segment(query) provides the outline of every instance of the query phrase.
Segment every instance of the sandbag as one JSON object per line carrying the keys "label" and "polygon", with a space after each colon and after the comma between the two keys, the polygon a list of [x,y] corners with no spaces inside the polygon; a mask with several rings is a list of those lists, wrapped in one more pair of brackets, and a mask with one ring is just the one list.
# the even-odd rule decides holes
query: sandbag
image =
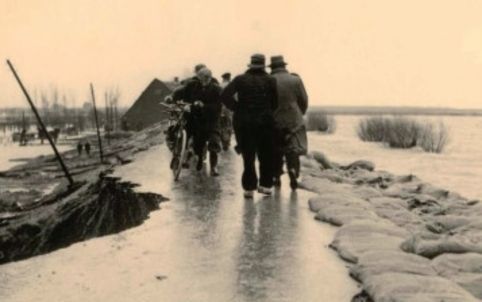
{"label": "sandbag", "polygon": [[470,293],[475,297],[482,300],[482,274],[474,273],[458,273],[445,277],[448,279],[456,283]]}
{"label": "sandbag", "polygon": [[314,151],[310,153],[310,156],[314,158],[321,166],[322,168],[327,169],[331,169],[337,167],[332,163],[331,163],[327,156],[323,153],[319,151]]}
{"label": "sandbag", "polygon": [[330,170],[324,170],[312,171],[308,174],[314,177],[322,179],[326,179],[332,182],[337,183],[344,183],[353,184],[355,183],[353,179],[345,177],[341,172],[342,171],[333,169],[328,169]]}
{"label": "sandbag", "polygon": [[414,194],[417,193],[418,188],[418,184],[414,183],[394,183],[384,190],[382,191],[383,195],[390,197],[404,198],[408,198]]}
{"label": "sandbag", "polygon": [[322,193],[317,196],[310,198],[308,203],[310,208],[313,212],[317,212],[321,209],[328,206],[333,205],[358,206],[367,208],[370,208],[370,204],[364,200],[359,198],[347,191],[340,193]]}
{"label": "sandbag", "polygon": [[354,278],[363,283],[368,278],[371,276],[392,272],[413,274],[416,275],[435,276],[438,274],[431,265],[430,260],[416,255],[407,253],[400,251],[370,251],[360,256],[356,265],[355,265],[350,268],[350,273]]}
{"label": "sandbag", "polygon": [[420,180],[417,176],[412,174],[410,174],[406,175],[396,176],[393,181],[395,183],[403,183],[416,182],[420,182]]}
{"label": "sandbag", "polygon": [[472,253],[466,253],[464,254],[444,254],[437,257],[432,260],[432,265],[439,274],[443,276],[448,276],[460,272],[478,273],[482,274],[482,254]]}
{"label": "sandbag", "polygon": [[424,183],[419,186],[417,193],[426,194],[431,196],[438,200],[443,199],[449,197],[449,193],[450,193],[448,190],[442,189],[427,183]]}
{"label": "sandbag", "polygon": [[432,266],[438,274],[455,282],[465,289],[477,298],[482,299],[482,255],[474,253],[466,253],[464,254],[444,254],[432,260]]}
{"label": "sandbag", "polygon": [[382,207],[391,206],[395,208],[403,208],[408,209],[408,206],[406,200],[400,198],[390,197],[385,197],[381,196],[383,197],[375,197],[371,198],[367,201],[375,207]]}
{"label": "sandbag", "polygon": [[366,219],[375,221],[380,219],[374,212],[365,208],[358,206],[331,205],[329,206],[323,207],[320,209],[315,217],[315,219],[332,224],[332,225],[339,226],[352,222],[356,220],[362,220]]}
{"label": "sandbag", "polygon": [[380,217],[389,220],[396,225],[405,229],[411,232],[415,232],[424,226],[424,221],[417,215],[401,207],[397,208],[387,206],[385,207],[375,207],[374,212]]}
{"label": "sandbag", "polygon": [[363,199],[368,200],[372,198],[382,197],[383,196],[381,192],[378,190],[374,188],[365,186],[360,186],[358,187],[357,187],[352,190],[353,194]]}
{"label": "sandbag", "polygon": [[307,156],[301,156],[300,159],[300,165],[301,167],[310,171],[312,171],[310,170],[316,171],[320,170],[320,165],[314,158]]}
{"label": "sandbag", "polygon": [[358,160],[342,168],[345,169],[361,169],[370,171],[374,171],[375,167],[375,165],[373,162],[365,160]]}
{"label": "sandbag", "polygon": [[435,233],[448,233],[454,231],[454,230],[470,224],[473,220],[473,218],[464,216],[456,215],[442,215],[440,216],[431,216],[425,217],[426,223],[426,228],[431,231]]}
{"label": "sandbag", "polygon": [[476,302],[478,300],[460,286],[449,280],[438,276],[427,276],[403,273],[386,273],[382,274],[374,275],[366,278],[363,287],[368,294],[377,302],[468,302]]}
{"label": "sandbag", "polygon": [[351,190],[352,186],[347,184],[342,184],[334,183],[328,180],[315,177],[309,175],[305,175],[299,183],[299,187],[309,191],[314,192],[319,194],[326,193],[338,193],[349,194]]}
{"label": "sandbag", "polygon": [[388,221],[384,220],[370,221],[372,220],[355,220],[353,222],[343,225],[337,232],[330,246],[336,250],[342,258],[350,262],[356,263],[361,255],[369,251],[384,250],[400,251],[400,245],[409,234],[409,233],[401,228],[396,226]]}
{"label": "sandbag", "polygon": [[380,217],[388,219],[396,225],[404,228],[412,232],[419,229],[423,226],[424,222],[421,217],[411,212],[407,208],[407,202],[404,200],[399,198],[385,197],[381,197],[379,198],[373,198],[369,200],[370,203],[373,207],[374,212]]}
{"label": "sandbag", "polygon": [[472,238],[468,234],[460,235],[461,234],[450,235],[434,236],[433,238],[429,238],[426,236],[422,236],[419,234],[415,234],[403,242],[401,246],[402,250],[420,255],[429,258],[433,258],[445,253],[468,253],[472,252],[477,253],[482,253],[482,241]]}

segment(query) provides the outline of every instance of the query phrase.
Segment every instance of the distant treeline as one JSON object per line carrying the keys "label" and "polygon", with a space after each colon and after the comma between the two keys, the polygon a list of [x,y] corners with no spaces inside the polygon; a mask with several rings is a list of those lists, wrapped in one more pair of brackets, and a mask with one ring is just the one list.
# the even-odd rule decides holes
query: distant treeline
{"label": "distant treeline", "polygon": [[[73,126],[80,131],[87,129],[91,129],[95,127],[93,108],[90,104],[82,107],[68,108],[61,105],[55,106],[48,108],[39,108],[39,113],[45,125],[48,126],[62,128],[68,126]],[[24,127],[28,128],[37,124],[36,119],[32,111],[28,108],[0,108],[0,128],[12,128],[20,129]],[[118,120],[126,110],[126,108],[117,108],[115,115],[110,108],[100,107],[98,110],[99,121],[103,127],[107,123],[112,123],[113,117],[109,118],[109,114],[111,116],[116,115],[115,119]]]}
{"label": "distant treeline", "polygon": [[431,115],[476,116],[482,116],[482,109],[464,109],[421,107],[402,107],[404,106],[396,107],[360,106],[312,106],[309,110],[314,112],[317,111],[322,111],[328,114],[347,115]]}

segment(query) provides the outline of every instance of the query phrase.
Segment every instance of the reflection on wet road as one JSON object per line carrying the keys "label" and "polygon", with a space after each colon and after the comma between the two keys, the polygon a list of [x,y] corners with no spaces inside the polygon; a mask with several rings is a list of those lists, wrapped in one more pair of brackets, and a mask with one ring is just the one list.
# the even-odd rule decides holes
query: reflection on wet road
{"label": "reflection on wet road", "polygon": [[[332,239],[334,228],[315,221],[307,206],[308,192],[291,193],[288,188],[276,191],[273,197],[256,196],[251,200],[244,200],[240,186],[241,161],[233,152],[228,151],[221,156],[220,177],[209,177],[207,172],[183,171],[179,182],[173,182],[168,167],[169,155],[165,147],[161,146],[140,154],[136,162],[117,169],[116,174],[128,180],[142,184],[138,190],[158,192],[170,198],[169,202],[161,204],[161,210],[151,214],[151,218],[141,226],[116,235],[95,239],[47,255],[0,267],[0,273],[10,277],[6,285],[10,294],[1,296],[2,301],[229,301],[349,301],[356,292],[356,287],[343,263],[327,246]],[[59,292],[56,283],[72,294],[66,295]],[[28,276],[34,271],[47,278]],[[77,272],[74,278],[68,273]],[[286,187],[288,180],[283,178]],[[55,274],[48,273],[55,269]]]}

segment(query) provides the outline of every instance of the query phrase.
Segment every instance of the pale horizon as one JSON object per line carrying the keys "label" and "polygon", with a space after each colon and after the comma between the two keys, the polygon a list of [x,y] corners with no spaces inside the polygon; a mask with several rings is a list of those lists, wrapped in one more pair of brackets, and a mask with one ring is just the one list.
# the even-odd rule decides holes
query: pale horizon
{"label": "pale horizon", "polygon": [[311,0],[291,1],[266,1],[259,3],[252,1],[229,1],[213,0],[200,2],[147,0],[131,1],[43,1],[23,1],[1,0],[0,18],[0,107],[27,107],[27,103],[5,62],[11,60],[31,94],[56,87],[70,98],[75,98],[76,107],[89,100],[89,82],[94,83],[99,104],[102,106],[104,89],[118,86],[121,92],[120,105],[129,107],[154,78],[166,81],[190,76],[196,63],[206,63],[217,78],[227,70],[234,75],[244,72],[251,54],[260,52],[268,56],[282,54],[288,63],[288,69],[301,75],[313,106],[380,106],[437,107],[463,109],[482,109],[482,21],[479,14],[482,9],[482,3],[478,1],[464,1],[445,3],[434,0],[413,1],[375,0],[369,2],[351,1],[332,2]]}

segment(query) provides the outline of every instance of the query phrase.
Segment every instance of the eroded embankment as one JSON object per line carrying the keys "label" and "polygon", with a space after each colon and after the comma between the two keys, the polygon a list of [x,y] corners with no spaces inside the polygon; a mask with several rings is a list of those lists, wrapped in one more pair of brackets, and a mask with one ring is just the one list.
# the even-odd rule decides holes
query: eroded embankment
{"label": "eroded embankment", "polygon": [[119,232],[138,225],[148,218],[150,212],[159,208],[159,203],[166,199],[159,195],[151,193],[137,193],[132,189],[135,185],[128,182],[122,182],[115,178],[107,177],[101,177],[92,184],[87,184],[62,200],[48,206],[42,207],[41,211],[35,211],[28,213],[16,220],[10,225],[4,226],[0,229],[1,251],[0,263],[4,263],[22,259],[52,251],[69,245],[73,243],[91,238]]}
{"label": "eroded embankment", "polygon": [[327,222],[339,227],[331,246],[345,260],[350,264],[350,275],[362,284],[363,291],[354,301],[478,301],[482,296],[482,204],[476,200],[469,200],[456,193],[432,186],[412,175],[396,176],[384,171],[375,171],[372,162],[359,161],[345,167],[331,163],[322,153],[316,152],[303,161],[304,177],[301,186],[320,195],[309,200],[310,209],[316,213],[316,219]]}
{"label": "eroded embankment", "polygon": [[163,141],[163,125],[159,124],[124,139],[113,142],[104,149],[104,163],[99,165],[98,150],[94,149],[91,156],[79,155],[73,151],[64,153],[63,157],[75,181],[75,186],[68,187],[61,170],[54,157],[39,157],[19,167],[0,173],[0,264],[46,253],[82,240],[114,233],[139,225],[149,216],[149,212],[159,208],[159,202],[167,200],[160,195],[151,193],[138,193],[132,189],[137,185],[127,182],[123,182],[116,178],[109,176],[115,166],[131,162],[135,153],[146,150]]}

